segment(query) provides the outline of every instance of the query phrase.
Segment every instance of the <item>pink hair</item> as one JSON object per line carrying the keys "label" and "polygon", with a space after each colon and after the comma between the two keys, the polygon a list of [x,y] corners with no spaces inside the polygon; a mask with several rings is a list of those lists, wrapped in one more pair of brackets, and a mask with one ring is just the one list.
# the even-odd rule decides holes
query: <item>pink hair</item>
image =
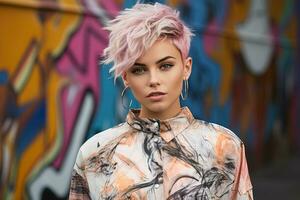
{"label": "pink hair", "polygon": [[110,21],[105,29],[110,31],[109,40],[109,46],[104,51],[104,58],[103,63],[107,64],[113,62],[114,64],[110,71],[110,72],[114,72],[115,79],[131,67],[140,56],[160,38],[170,38],[175,46],[179,49],[183,58],[187,58],[190,46],[190,42],[192,34],[189,28],[185,26],[183,22],[179,18],[179,12],[165,5],[157,3],[153,5],[149,4],[141,4],[139,3],[130,9],[126,9],[119,14],[116,18]]}

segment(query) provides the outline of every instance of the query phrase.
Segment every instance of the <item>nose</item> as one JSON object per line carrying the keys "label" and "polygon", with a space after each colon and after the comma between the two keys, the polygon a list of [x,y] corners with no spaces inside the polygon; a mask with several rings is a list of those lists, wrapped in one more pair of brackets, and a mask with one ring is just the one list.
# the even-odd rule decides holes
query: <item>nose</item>
{"label": "nose", "polygon": [[159,85],[160,85],[160,78],[158,72],[155,70],[150,70],[149,85],[151,87],[155,87]]}

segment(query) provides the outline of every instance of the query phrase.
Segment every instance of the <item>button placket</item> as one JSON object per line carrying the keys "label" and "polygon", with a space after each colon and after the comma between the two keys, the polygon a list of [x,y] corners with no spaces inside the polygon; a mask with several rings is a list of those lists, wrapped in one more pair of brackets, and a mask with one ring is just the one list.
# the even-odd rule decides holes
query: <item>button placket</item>
{"label": "button placket", "polygon": [[[160,126],[159,122],[156,122],[152,125],[154,125],[156,129],[158,134],[153,138],[153,141],[158,144],[159,143],[163,142],[162,141],[160,134],[161,134]],[[154,184],[154,188],[157,190],[158,190],[163,182],[163,178],[161,176],[159,177],[158,178],[157,183]],[[163,150],[161,149],[161,145],[159,145],[159,151]]]}

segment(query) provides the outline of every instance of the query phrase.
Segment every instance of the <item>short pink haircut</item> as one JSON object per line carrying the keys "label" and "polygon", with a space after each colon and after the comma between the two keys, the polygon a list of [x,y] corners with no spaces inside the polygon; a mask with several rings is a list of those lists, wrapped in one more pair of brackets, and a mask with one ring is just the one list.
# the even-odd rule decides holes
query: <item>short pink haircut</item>
{"label": "short pink haircut", "polygon": [[114,64],[110,71],[110,72],[114,72],[115,79],[131,67],[140,56],[160,38],[169,38],[179,50],[183,59],[187,58],[189,52],[191,37],[193,35],[190,30],[179,18],[179,12],[167,6],[157,3],[153,4],[142,4],[138,3],[130,9],[126,9],[119,14],[116,18],[110,21],[105,29],[110,31],[108,48],[104,49],[104,58],[103,63],[107,64],[113,62]]}

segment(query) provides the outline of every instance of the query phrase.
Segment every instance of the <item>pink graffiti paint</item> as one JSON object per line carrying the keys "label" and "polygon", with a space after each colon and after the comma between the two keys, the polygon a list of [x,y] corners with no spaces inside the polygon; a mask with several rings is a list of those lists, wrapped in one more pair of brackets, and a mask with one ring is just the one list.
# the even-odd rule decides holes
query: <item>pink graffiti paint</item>
{"label": "pink graffiti paint", "polygon": [[215,20],[208,24],[203,35],[203,40],[205,53],[208,55],[211,55],[213,52],[215,47],[216,47],[218,40],[219,37],[215,34],[217,34],[217,24]]}
{"label": "pink graffiti paint", "polygon": [[[87,90],[91,91],[95,99],[95,102],[98,102],[100,94],[99,90],[99,59],[104,48],[105,48],[107,39],[107,32],[104,31],[100,22],[94,17],[85,16],[82,21],[82,22],[70,40],[67,48],[57,63],[58,71],[71,79],[71,83],[64,88],[60,93],[62,118],[63,118],[63,145],[58,156],[54,162],[54,166],[57,168],[61,166],[63,160],[72,136],[76,122],[77,116],[81,106],[82,106],[82,100]],[[72,98],[69,98],[70,94]]]}

